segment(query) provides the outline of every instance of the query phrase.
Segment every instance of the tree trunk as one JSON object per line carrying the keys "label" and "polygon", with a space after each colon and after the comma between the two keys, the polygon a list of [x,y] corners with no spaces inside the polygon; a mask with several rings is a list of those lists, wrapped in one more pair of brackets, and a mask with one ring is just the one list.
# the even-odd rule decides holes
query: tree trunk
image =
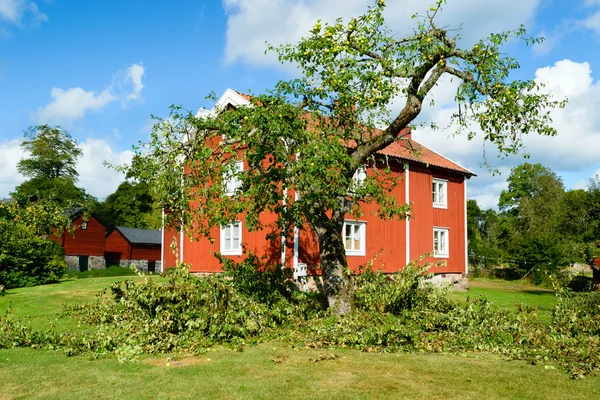
{"label": "tree trunk", "polygon": [[343,315],[352,313],[354,309],[354,292],[350,275],[348,270],[344,245],[341,233],[343,226],[343,217],[341,221],[329,220],[325,223],[318,223],[313,225],[316,232],[320,248],[320,256],[322,275],[325,292],[327,296],[329,308],[335,315]]}

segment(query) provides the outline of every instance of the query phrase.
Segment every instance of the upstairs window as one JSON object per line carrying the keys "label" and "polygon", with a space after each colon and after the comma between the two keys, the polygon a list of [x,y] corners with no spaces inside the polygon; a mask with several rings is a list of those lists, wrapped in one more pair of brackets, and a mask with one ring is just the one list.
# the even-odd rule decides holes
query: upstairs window
{"label": "upstairs window", "polygon": [[221,237],[220,250],[221,254],[226,255],[242,255],[242,248],[241,244],[242,238],[242,231],[241,229],[242,225],[241,221],[236,221],[221,227]]}
{"label": "upstairs window", "polygon": [[433,231],[433,239],[434,257],[439,258],[449,258],[449,230],[446,228],[439,228],[435,227]]}
{"label": "upstairs window", "polygon": [[346,254],[350,256],[365,256],[366,240],[366,222],[350,221],[345,221],[343,229],[343,233],[344,245],[346,250]]}
{"label": "upstairs window", "polygon": [[349,194],[354,194],[355,190],[362,187],[367,177],[366,168],[368,168],[364,165],[358,167],[353,176],[349,192]]}
{"label": "upstairs window", "polygon": [[241,179],[239,175],[244,171],[244,165],[243,161],[237,161],[233,166],[233,171],[229,170],[225,172],[223,177],[226,195],[233,196],[237,190],[241,187],[242,183]]}
{"label": "upstairs window", "polygon": [[438,208],[447,208],[447,181],[439,179],[433,179],[433,191],[432,189],[433,197],[433,207]]}

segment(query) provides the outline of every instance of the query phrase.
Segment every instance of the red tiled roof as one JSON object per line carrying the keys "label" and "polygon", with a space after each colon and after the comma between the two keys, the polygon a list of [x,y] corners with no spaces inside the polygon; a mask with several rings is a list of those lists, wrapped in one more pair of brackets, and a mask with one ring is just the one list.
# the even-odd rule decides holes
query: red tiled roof
{"label": "red tiled roof", "polygon": [[234,90],[236,93],[248,101],[250,101],[251,97],[250,95],[240,92],[236,90]]}
{"label": "red tiled roof", "polygon": [[[384,149],[379,151],[378,153],[389,156],[398,158],[403,160],[412,161],[458,172],[468,176],[475,176],[475,174],[469,170],[450,160],[410,138],[410,144],[405,140],[400,140],[393,143]],[[251,96],[236,90],[235,92],[246,100],[250,101]]]}
{"label": "red tiled roof", "polygon": [[458,172],[470,176],[476,176],[473,172],[448,159],[419,143],[412,139],[409,139],[410,144],[403,140],[397,141],[393,143],[384,149],[379,151],[380,154],[396,157],[404,160],[413,161]]}

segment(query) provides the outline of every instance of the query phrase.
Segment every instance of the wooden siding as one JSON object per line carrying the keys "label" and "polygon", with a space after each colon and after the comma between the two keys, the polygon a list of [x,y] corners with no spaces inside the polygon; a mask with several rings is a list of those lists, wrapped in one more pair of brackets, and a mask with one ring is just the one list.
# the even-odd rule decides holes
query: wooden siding
{"label": "wooden siding", "polygon": [[73,226],[80,226],[75,230],[73,235],[69,233],[64,233],[60,238],[52,237],[50,238],[63,246],[66,255],[91,256],[104,256],[104,241],[106,233],[106,229],[103,224],[98,221],[95,217],[90,216],[87,222],[87,230],[81,230],[80,225],[84,221],[82,217],[77,217],[72,223]]}
{"label": "wooden siding", "polygon": [[[362,204],[363,215],[356,220],[366,224],[365,245],[365,256],[347,255],[348,267],[355,273],[359,271],[361,267],[372,261],[372,269],[380,269],[385,272],[395,272],[401,269],[406,263],[406,248],[405,244],[406,228],[406,221],[397,219],[391,220],[381,220],[376,214],[379,208],[377,204]],[[313,232],[305,226],[299,233],[299,262],[308,264],[309,268],[319,265],[319,249],[318,242]],[[392,172],[398,179],[396,185],[390,192],[389,196],[395,196],[399,204],[406,203],[404,173],[404,166],[397,163],[391,163]],[[355,220],[351,215],[347,215],[346,220],[351,221]],[[372,176],[372,168],[367,168],[367,174]]]}
{"label": "wooden siding", "polygon": [[106,237],[105,244],[105,256],[106,260],[113,261],[124,260],[128,260],[130,256],[131,248],[129,244],[125,238],[115,229]]}
{"label": "wooden siding", "polygon": [[[172,229],[164,229],[163,231],[164,257],[162,261],[163,271],[167,268],[175,267],[179,261],[176,256],[179,252],[180,247],[179,238],[180,236],[176,229],[170,228]],[[177,254],[173,252],[171,245],[175,241]]]}
{"label": "wooden siding", "polygon": [[[413,205],[413,211],[409,229],[411,233],[410,244],[411,259],[415,259],[427,253],[433,253],[433,227],[447,228],[449,232],[449,258],[436,258],[430,257],[427,261],[446,261],[447,265],[432,269],[431,272],[438,273],[458,273],[465,272],[465,233],[464,223],[465,219],[464,176],[431,168],[426,169],[411,165],[410,172],[410,200]],[[434,208],[432,196],[432,180],[435,178],[447,180],[447,209]]]}
{"label": "wooden siding", "polygon": [[[410,224],[410,259],[415,260],[424,254],[433,252],[433,227],[441,227],[449,229],[449,256],[446,260],[432,257],[428,261],[446,261],[446,265],[430,270],[435,273],[465,273],[465,197],[464,192],[465,178],[462,174],[433,167],[426,168],[422,164],[411,162],[409,168],[409,200],[412,205]],[[405,220],[382,220],[374,215],[378,208],[376,204],[363,204],[363,215],[357,219],[366,223],[366,243],[364,256],[347,255],[348,265],[353,272],[358,272],[360,267],[372,262],[372,268],[395,273],[407,264],[407,240],[406,236],[407,224]],[[220,248],[220,228],[211,229],[212,244],[207,238],[196,238],[192,241],[185,235],[183,246],[183,258],[186,263],[191,263],[191,272],[221,272],[221,265],[214,255]],[[266,236],[269,231],[249,232],[242,214],[239,219],[242,223],[242,241],[246,250],[255,254],[271,263],[281,263],[281,239],[278,238],[272,242],[267,241]],[[298,232],[298,262],[308,264],[310,272],[315,273],[314,267],[319,266],[319,247],[316,237],[307,226]],[[404,164],[396,163],[390,166],[398,181],[390,194],[394,196],[399,204],[407,202]],[[434,208],[432,197],[432,178],[439,178],[447,181],[447,209]],[[171,238],[175,236],[179,247],[179,233],[174,230],[166,230],[164,234],[165,244],[165,268],[174,265],[176,260],[170,249]],[[290,268],[294,268],[294,247],[293,230],[285,242],[285,265]],[[262,218],[263,223],[267,226],[275,221],[275,214],[265,214]],[[245,256],[226,256],[236,262],[243,260]],[[290,190],[288,194],[289,201],[293,201],[294,193]],[[352,216],[347,216],[346,220],[354,220]],[[369,168],[366,173],[373,174]]]}
{"label": "wooden siding", "polygon": [[[210,236],[214,239],[212,244],[208,238],[200,238],[196,237],[191,241],[188,235],[184,235],[183,253],[185,263],[191,263],[191,272],[222,272],[222,267],[220,261],[215,257],[215,253],[220,252],[220,228],[216,227],[210,231]],[[281,239],[277,238],[272,242],[267,240],[266,235],[271,232],[270,228],[254,232],[250,232],[247,228],[244,222],[244,216],[240,215],[240,220],[243,221],[242,226],[242,241],[245,251],[256,255],[268,263],[281,263]],[[261,219],[263,223],[267,227],[275,221],[275,215],[271,213],[264,213]],[[245,254],[240,256],[226,256],[236,262],[239,262],[246,258]]]}
{"label": "wooden siding", "polygon": [[144,245],[140,244],[136,244],[132,246],[131,253],[131,260],[141,260],[156,261],[160,260],[161,254],[161,245],[149,244]]}

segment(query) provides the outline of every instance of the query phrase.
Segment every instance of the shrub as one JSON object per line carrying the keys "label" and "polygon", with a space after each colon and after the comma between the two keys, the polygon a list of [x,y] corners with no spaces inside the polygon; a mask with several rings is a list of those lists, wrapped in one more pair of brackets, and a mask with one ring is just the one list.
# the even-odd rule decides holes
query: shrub
{"label": "shrub", "polygon": [[57,243],[44,239],[22,224],[6,219],[0,218],[0,284],[8,289],[12,288],[56,282],[63,276],[67,269],[63,256],[63,250]]}

